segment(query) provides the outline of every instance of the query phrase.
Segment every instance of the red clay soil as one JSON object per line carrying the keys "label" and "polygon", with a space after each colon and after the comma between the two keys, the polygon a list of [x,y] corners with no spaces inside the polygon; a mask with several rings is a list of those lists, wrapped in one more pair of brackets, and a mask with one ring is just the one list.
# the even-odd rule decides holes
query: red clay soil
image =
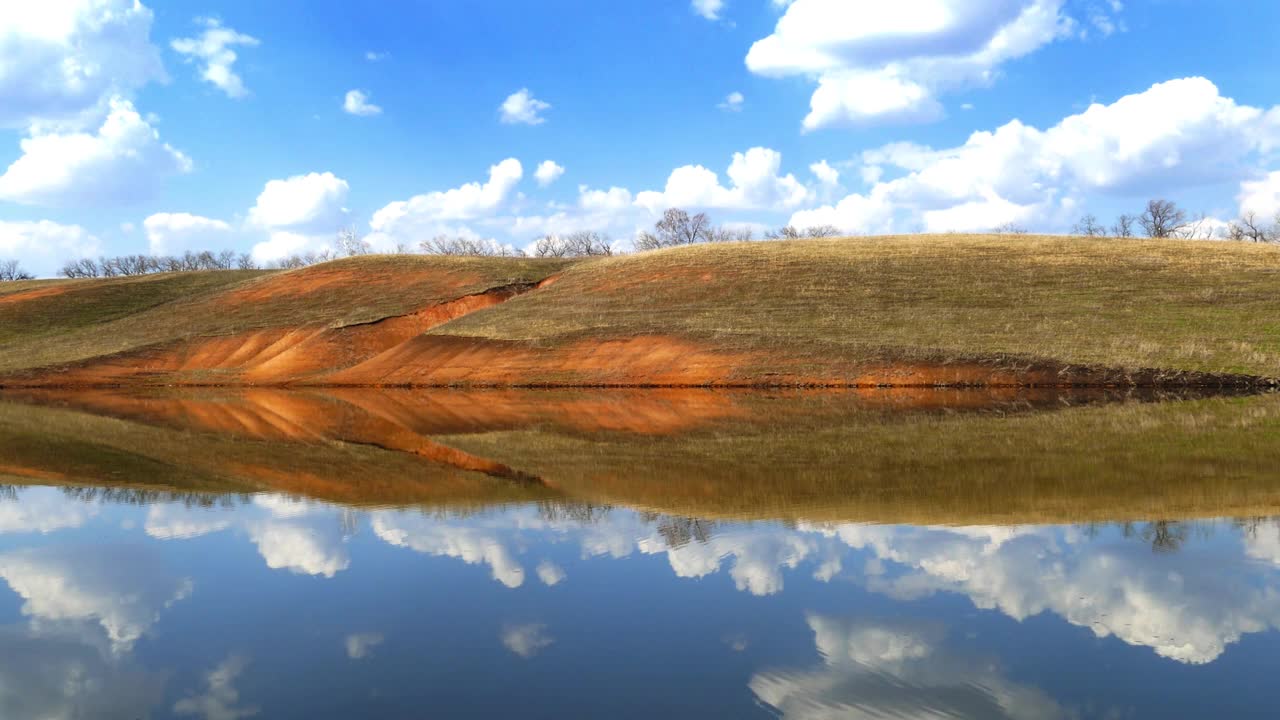
{"label": "red clay soil", "polygon": [[29,290],[0,295],[0,305],[15,304],[38,299],[56,296],[66,293],[72,287],[68,284],[60,284]]}
{"label": "red clay soil", "polygon": [[[723,350],[686,338],[652,335],[615,339],[581,340],[551,347],[524,342],[425,333],[467,314],[498,305],[519,294],[556,282],[556,275],[540,283],[508,286],[439,303],[411,314],[345,327],[311,326],[263,329],[229,336],[199,338],[0,379],[0,387],[101,386],[147,384],[194,386],[378,386],[575,387],[598,386],[639,387],[783,387],[787,386],[878,387],[1132,387],[1245,386],[1266,384],[1259,378],[1150,370],[1132,371],[997,359],[960,362],[858,362],[830,353],[820,361],[777,352]],[[350,273],[315,271],[306,284],[282,285],[271,277],[231,294],[243,303],[264,294],[278,300],[281,294],[321,292],[354,280]]]}

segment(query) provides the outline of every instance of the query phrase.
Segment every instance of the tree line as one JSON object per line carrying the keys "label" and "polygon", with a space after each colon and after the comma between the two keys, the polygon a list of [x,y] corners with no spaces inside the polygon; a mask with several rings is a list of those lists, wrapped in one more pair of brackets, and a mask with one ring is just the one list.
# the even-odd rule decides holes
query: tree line
{"label": "tree line", "polygon": [[[268,264],[259,264],[247,253],[205,251],[163,256],[141,254],[69,260],[58,273],[67,278],[96,278],[144,275],[153,273],[228,270],[295,269],[346,257],[373,254],[372,246],[351,227],[339,230],[336,248],[292,255]],[[1151,199],[1138,215],[1120,214],[1110,226],[1103,225],[1094,214],[1085,214],[1072,226],[1070,234],[1084,237],[1214,239],[1280,244],[1280,212],[1270,222],[1251,211],[1224,225],[1201,215],[1193,217],[1171,200]],[[619,253],[610,235],[589,229],[563,234],[544,234],[533,243],[530,253],[489,239],[441,234],[418,243],[416,252],[433,255],[499,257],[588,257],[609,256]],[[753,229],[715,225],[706,213],[690,214],[681,208],[667,209],[651,230],[639,233],[633,243],[637,252],[695,244],[752,241],[757,238]],[[851,234],[831,224],[799,228],[790,225],[763,232],[764,240],[786,240],[837,237]],[[0,282],[35,279],[14,260],[0,260]],[[1027,229],[1013,222],[993,229],[998,234],[1029,234]],[[395,247],[394,254],[406,254],[412,250],[404,244]]]}

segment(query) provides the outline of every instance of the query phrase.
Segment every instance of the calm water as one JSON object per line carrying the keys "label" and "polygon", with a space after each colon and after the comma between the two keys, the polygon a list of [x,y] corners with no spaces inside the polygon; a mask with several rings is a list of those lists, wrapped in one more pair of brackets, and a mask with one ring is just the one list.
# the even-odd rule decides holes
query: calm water
{"label": "calm water", "polygon": [[[719,395],[515,394],[372,394],[26,397],[0,406],[0,561],[0,718],[699,717],[860,718],[864,717],[1073,718],[1275,717],[1280,688],[1280,476],[1273,472],[1280,418],[1276,397],[1184,399],[1120,396]],[[1049,430],[1057,442],[1027,446]]]}

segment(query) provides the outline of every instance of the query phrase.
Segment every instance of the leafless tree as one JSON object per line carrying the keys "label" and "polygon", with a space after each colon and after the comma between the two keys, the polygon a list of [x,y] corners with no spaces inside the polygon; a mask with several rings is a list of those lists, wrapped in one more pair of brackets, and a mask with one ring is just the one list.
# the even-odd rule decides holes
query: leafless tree
{"label": "leafless tree", "polygon": [[8,282],[34,279],[34,276],[24,271],[17,260],[0,260],[0,282]]}
{"label": "leafless tree", "polygon": [[993,229],[993,233],[1004,235],[1024,235],[1029,234],[1029,230],[1024,226],[1012,221],[1010,221],[999,226]]}
{"label": "leafless tree", "polygon": [[1160,199],[1149,200],[1143,213],[1139,216],[1138,221],[1148,237],[1155,238],[1169,238],[1181,236],[1187,229],[1189,223],[1186,213],[1171,201]]}
{"label": "leafless tree", "polygon": [[517,249],[502,245],[494,240],[443,235],[439,235],[433,238],[420,242],[420,249],[427,254],[458,256],[518,257],[523,256],[523,252]]}
{"label": "leafless tree", "polygon": [[1132,238],[1135,234],[1135,229],[1138,219],[1131,215],[1127,214],[1122,214],[1117,217],[1115,224],[1110,228],[1110,236],[1120,238]]}
{"label": "leafless tree", "polygon": [[338,246],[347,257],[367,255],[371,252],[371,247],[367,240],[360,237],[354,227],[347,226],[339,229],[338,234]]}
{"label": "leafless tree", "polygon": [[706,242],[747,242],[754,239],[754,232],[749,228],[735,228],[720,226],[710,226],[705,233]]}
{"label": "leafless tree", "polygon": [[1091,214],[1085,214],[1072,228],[1072,234],[1077,236],[1092,237],[1100,237],[1105,236],[1106,232],[1105,228],[1099,224],[1096,216]]}
{"label": "leafless tree", "polygon": [[809,238],[821,238],[838,237],[848,234],[836,226],[830,224],[811,226],[803,229],[790,225],[768,231],[765,235],[766,239],[773,240],[791,240]]}
{"label": "leafless tree", "polygon": [[101,276],[101,270],[96,261],[91,258],[81,258],[81,259],[69,261],[61,268],[60,273],[65,277],[74,279],[83,278],[96,278]]}
{"label": "leafless tree", "polygon": [[241,253],[236,259],[236,268],[242,270],[253,270],[258,269],[258,265],[251,255],[247,253]]}
{"label": "leafless tree", "polygon": [[535,245],[534,253],[535,257],[566,257],[609,256],[613,254],[612,241],[607,235],[594,231],[578,231],[562,235],[548,234],[538,239]]}
{"label": "leafless tree", "polygon": [[711,229],[711,224],[707,214],[701,213],[691,216],[684,209],[672,208],[665,211],[662,219],[657,222],[653,233],[645,232],[638,236],[635,243],[637,249],[642,251],[705,242],[709,239],[708,234]]}
{"label": "leafless tree", "polygon": [[[1270,242],[1274,240],[1278,228],[1274,226],[1268,229],[1258,218],[1254,211],[1247,211],[1237,220],[1229,224],[1227,232],[1230,239],[1255,242]],[[1276,225],[1280,227],[1280,217],[1278,217]]]}

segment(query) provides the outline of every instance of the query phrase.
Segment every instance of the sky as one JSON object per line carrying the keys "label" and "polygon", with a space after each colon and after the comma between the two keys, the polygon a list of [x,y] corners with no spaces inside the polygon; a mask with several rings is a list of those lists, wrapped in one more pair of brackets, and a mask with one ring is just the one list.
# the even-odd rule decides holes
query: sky
{"label": "sky", "polygon": [[337,0],[190,0],[48,0],[0,5],[0,259],[18,259],[30,272],[49,277],[67,260],[85,256],[233,249],[265,262],[334,245],[339,228],[352,228],[379,251],[407,247],[439,234],[460,235],[526,249],[541,235],[592,229],[610,234],[622,250],[668,206],[707,212],[716,223],[737,227],[833,225],[849,233],[985,231],[1010,223],[1041,232],[1066,232],[1086,212],[1108,224],[1120,212],[1137,213],[1148,198],[1164,197],[1220,223],[1251,211],[1268,218],[1280,209],[1280,44],[1270,40],[1280,26],[1280,4],[1270,0],[704,0],[389,0],[372,4]]}

